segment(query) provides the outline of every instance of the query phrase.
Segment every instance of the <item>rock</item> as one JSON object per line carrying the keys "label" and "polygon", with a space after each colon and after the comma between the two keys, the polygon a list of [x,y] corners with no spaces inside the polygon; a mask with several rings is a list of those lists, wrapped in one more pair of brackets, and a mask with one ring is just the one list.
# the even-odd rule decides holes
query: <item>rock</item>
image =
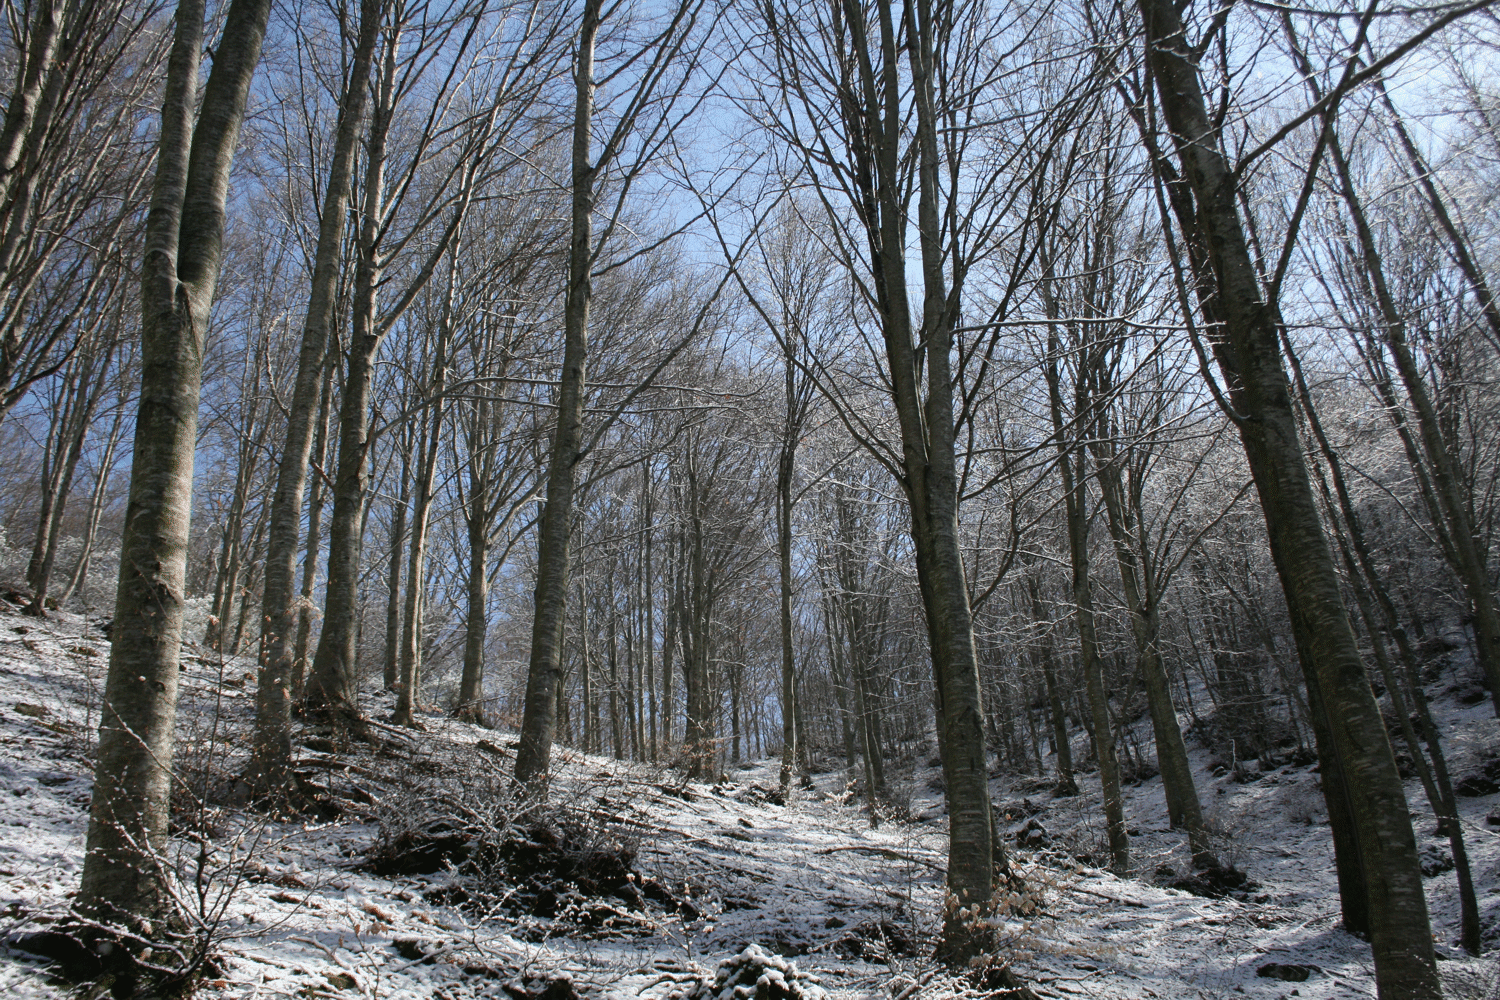
{"label": "rock", "polygon": [[1258,967],[1257,972],[1257,977],[1275,979],[1286,982],[1303,982],[1307,980],[1312,972],[1320,971],[1317,966],[1274,963],[1269,963]]}
{"label": "rock", "polygon": [[50,710],[43,706],[25,703],[16,703],[14,709],[17,713],[28,717],[40,719],[50,715]]}
{"label": "rock", "polygon": [[1451,870],[1455,867],[1455,863],[1449,852],[1434,844],[1423,844],[1419,850],[1420,867],[1424,876],[1430,878]]}
{"label": "rock", "polygon": [[1500,784],[1484,774],[1472,774],[1462,779],[1454,786],[1454,790],[1457,795],[1468,797],[1478,797],[1493,794],[1500,790]]}
{"label": "rock", "polygon": [[448,947],[445,942],[429,938],[407,937],[397,937],[392,940],[392,948],[404,958],[426,965],[434,964],[438,955]]}
{"label": "rock", "polygon": [[1486,824],[1492,826],[1500,826],[1500,806],[1491,810],[1486,817]]}

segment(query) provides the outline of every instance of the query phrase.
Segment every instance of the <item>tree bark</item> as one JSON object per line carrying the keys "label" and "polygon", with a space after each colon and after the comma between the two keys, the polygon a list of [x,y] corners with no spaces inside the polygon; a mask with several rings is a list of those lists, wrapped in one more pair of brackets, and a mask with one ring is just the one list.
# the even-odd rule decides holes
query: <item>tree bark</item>
{"label": "tree bark", "polygon": [[233,0],[227,12],[216,58],[194,119],[205,11],[202,0],[185,0],[179,5],[164,94],[159,154],[142,269],[142,379],[108,672],[101,714],[98,753],[83,874],[75,908],[85,917],[120,929],[128,955],[145,942],[164,939],[174,929],[174,908],[160,852],[166,838],[198,407],[204,338],[222,260],[225,208],[231,163],[269,13],[269,0]]}
{"label": "tree bark", "polygon": [[1179,12],[1168,0],[1139,0],[1148,46],[1148,61],[1196,209],[1196,217],[1212,268],[1223,327],[1211,345],[1225,380],[1266,522],[1272,554],[1285,593],[1299,655],[1308,676],[1309,693],[1323,702],[1332,741],[1345,768],[1368,896],[1370,927],[1379,994],[1382,1000],[1411,1000],[1441,996],[1419,864],[1405,797],[1381,716],[1366,678],[1308,478],[1279,350],[1280,310],[1261,295],[1236,206],[1236,179],[1221,153]]}
{"label": "tree bark", "polygon": [[361,515],[365,502],[369,433],[368,421],[375,357],[385,334],[377,320],[377,295],[383,263],[377,242],[383,213],[386,151],[394,109],[398,30],[389,30],[374,90],[375,100],[366,145],[366,157],[356,251],[352,333],[347,354],[343,396],[339,413],[339,442],[330,531],[324,621],[306,692],[307,707],[328,717],[337,725],[362,727],[357,706],[357,588],[362,546]]}
{"label": "tree bark", "polygon": [[433,377],[426,400],[429,410],[424,438],[426,447],[421,454],[413,494],[411,537],[404,619],[401,635],[400,666],[397,703],[393,719],[396,724],[412,726],[416,723],[413,713],[419,704],[421,645],[421,624],[425,600],[424,590],[427,542],[436,471],[445,409],[446,370],[453,323],[453,311],[457,282],[457,249],[460,243],[455,238],[433,359]]}
{"label": "tree bark", "polygon": [[524,710],[515,773],[518,783],[545,791],[556,727],[558,681],[562,673],[561,648],[566,606],[577,463],[580,459],[594,253],[592,226],[596,173],[590,151],[594,94],[594,50],[603,0],[585,0],[574,69],[574,111],[571,156],[571,228],[568,287],[564,310],[564,352],[557,398],[557,422],[549,455],[545,506],[541,515],[532,636]]}
{"label": "tree bark", "polygon": [[[292,697],[300,692],[306,643],[302,633],[309,614],[295,602],[294,589],[302,507],[314,436],[326,432],[326,417],[320,422],[320,381],[326,400],[330,334],[334,325],[345,230],[359,135],[379,27],[380,0],[361,0],[357,38],[338,113],[333,158],[322,205],[307,309],[286,428],[286,438],[272,499],[262,602],[262,633],[257,672],[256,720],[249,780],[258,793],[281,793],[290,781]],[[303,598],[310,596],[311,571],[317,561],[321,491],[315,488],[314,508],[310,513]]]}

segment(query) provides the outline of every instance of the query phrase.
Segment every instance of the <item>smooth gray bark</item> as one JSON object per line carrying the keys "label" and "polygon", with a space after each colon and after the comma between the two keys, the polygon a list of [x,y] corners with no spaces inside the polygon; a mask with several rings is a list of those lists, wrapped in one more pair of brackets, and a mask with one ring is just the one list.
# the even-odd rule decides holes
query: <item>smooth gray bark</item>
{"label": "smooth gray bark", "polygon": [[[302,507],[315,433],[320,439],[326,435],[330,366],[330,341],[338,342],[332,334],[356,155],[380,21],[380,0],[361,0],[357,37],[338,112],[333,155],[322,204],[309,293],[292,396],[288,410],[286,437],[272,498],[262,601],[262,632],[257,675],[256,716],[250,780],[257,793],[284,793],[290,780],[292,698],[301,694],[307,638],[302,634],[309,615],[294,598]],[[309,596],[319,542],[321,488],[315,488],[315,501],[310,511],[303,588],[304,603]]]}
{"label": "smooth gray bark", "polygon": [[173,929],[175,909],[159,853],[166,839],[198,406],[205,331],[221,265],[230,167],[269,13],[269,0],[233,0],[227,12],[216,58],[195,117],[195,95],[204,40],[204,4],[199,0],[182,0],[163,95],[159,153],[142,270],[142,379],[108,672],[101,712],[99,746],[85,858],[76,910],[86,918],[118,928],[134,953],[137,943],[162,939]]}
{"label": "smooth gray bark", "polygon": [[562,638],[565,615],[577,464],[580,458],[588,344],[588,323],[592,294],[592,272],[595,254],[592,219],[597,171],[590,149],[594,110],[594,49],[600,23],[602,0],[584,0],[574,68],[574,110],[571,153],[571,202],[568,286],[564,309],[564,351],[557,395],[557,422],[548,458],[545,503],[540,522],[532,636],[524,710],[515,774],[521,785],[542,787],[548,774],[557,721],[557,694],[562,671]]}

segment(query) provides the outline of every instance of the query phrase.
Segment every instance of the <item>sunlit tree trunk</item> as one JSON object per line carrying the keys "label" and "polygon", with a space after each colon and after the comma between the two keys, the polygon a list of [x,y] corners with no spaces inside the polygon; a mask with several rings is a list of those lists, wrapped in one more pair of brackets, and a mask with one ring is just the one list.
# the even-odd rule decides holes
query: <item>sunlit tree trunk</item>
{"label": "sunlit tree trunk", "polygon": [[[197,91],[206,10],[201,0],[184,0],[179,6],[163,98],[158,160],[142,268],[142,378],[108,672],[101,709],[98,752],[83,872],[75,909],[86,918],[121,928],[125,947],[115,949],[125,965],[145,942],[163,940],[175,928],[174,909],[160,853],[166,841],[198,407],[204,339],[221,263],[230,167],[269,13],[269,0],[233,0],[226,14],[214,64],[200,100]],[[119,995],[150,996],[153,989],[117,982]]]}
{"label": "sunlit tree trunk", "polygon": [[310,510],[301,608],[293,593],[304,494],[315,433],[320,441],[326,434],[331,372],[330,348],[356,154],[379,27],[380,0],[361,0],[357,38],[339,107],[333,157],[324,193],[297,369],[287,416],[286,436],[271,503],[262,605],[262,626],[257,675],[256,724],[250,780],[258,791],[279,794],[290,782],[292,698],[303,694],[309,613],[307,607],[319,544],[322,489],[316,485]]}

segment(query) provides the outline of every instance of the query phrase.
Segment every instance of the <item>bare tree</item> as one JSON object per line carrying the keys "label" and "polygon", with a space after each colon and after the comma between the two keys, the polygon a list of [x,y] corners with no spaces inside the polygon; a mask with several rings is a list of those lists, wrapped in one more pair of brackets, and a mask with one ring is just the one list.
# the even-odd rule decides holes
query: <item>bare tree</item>
{"label": "bare tree", "polygon": [[[165,967],[167,976],[196,975],[198,968],[173,968],[189,956],[173,949],[172,934],[178,927],[157,852],[166,838],[189,522],[203,341],[220,269],[229,171],[269,13],[269,0],[236,0],[230,5],[201,103],[195,99],[206,12],[200,0],[184,0],[178,10],[162,105],[161,136],[142,273],[143,372],[108,676],[106,681],[85,862],[76,909],[100,933],[116,942],[110,959],[119,991],[144,971],[136,960],[151,947],[150,966]],[[154,968],[136,995],[150,995]]]}
{"label": "bare tree", "polygon": [[[1203,315],[1213,323],[1208,341],[1228,393],[1213,387],[1237,425],[1261,502],[1272,553],[1284,592],[1315,718],[1324,715],[1329,741],[1319,740],[1330,811],[1351,805],[1380,994],[1383,1000],[1441,995],[1418,861],[1405,796],[1381,716],[1369,687],[1309,478],[1280,351],[1279,285],[1284,268],[1274,268],[1269,290],[1260,286],[1237,205],[1244,162],[1237,170],[1224,155],[1219,120],[1209,113],[1198,65],[1204,51],[1190,42],[1179,10],[1163,0],[1139,0],[1144,25],[1147,65],[1182,171],[1177,197],[1191,201],[1175,213],[1185,243],[1202,253],[1194,273]],[[1335,800],[1339,790],[1328,781],[1330,767],[1341,765],[1349,787],[1348,803]]]}
{"label": "bare tree", "polygon": [[[610,41],[605,69],[596,67],[596,49],[610,16],[624,23],[631,12],[620,6],[607,7],[602,0],[583,0],[573,63],[573,109],[570,163],[570,239],[563,319],[564,345],[556,398],[557,422],[547,460],[545,503],[540,517],[532,636],[525,702],[515,774],[518,782],[531,787],[545,782],[556,732],[574,504],[578,465],[587,450],[583,432],[589,350],[589,317],[595,273],[609,264],[606,256],[633,185],[674,142],[677,130],[695,105],[687,86],[698,76],[701,0],[680,0],[642,22],[643,39],[627,34]],[[596,91],[602,79],[609,82],[617,103],[596,105]],[[614,199],[603,226],[596,231],[594,218],[602,195]],[[603,124],[604,136],[596,143],[595,132]]]}

